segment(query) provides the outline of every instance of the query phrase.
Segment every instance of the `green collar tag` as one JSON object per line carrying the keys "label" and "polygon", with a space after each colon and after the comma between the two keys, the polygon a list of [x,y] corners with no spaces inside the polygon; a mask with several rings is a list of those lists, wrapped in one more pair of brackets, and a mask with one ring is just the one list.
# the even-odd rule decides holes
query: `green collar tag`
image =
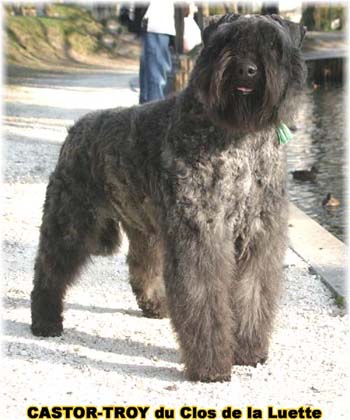
{"label": "green collar tag", "polygon": [[281,123],[277,129],[277,133],[279,141],[280,144],[283,145],[287,144],[292,138],[293,136],[289,129],[288,128],[284,123]]}

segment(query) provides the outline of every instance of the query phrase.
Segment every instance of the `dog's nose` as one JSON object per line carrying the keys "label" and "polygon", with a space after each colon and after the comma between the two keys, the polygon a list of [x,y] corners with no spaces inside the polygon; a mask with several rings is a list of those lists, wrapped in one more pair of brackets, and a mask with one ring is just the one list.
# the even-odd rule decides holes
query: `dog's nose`
{"label": "dog's nose", "polygon": [[250,62],[246,62],[241,64],[238,70],[240,76],[248,78],[250,78],[254,77],[257,73],[258,70],[256,65]]}

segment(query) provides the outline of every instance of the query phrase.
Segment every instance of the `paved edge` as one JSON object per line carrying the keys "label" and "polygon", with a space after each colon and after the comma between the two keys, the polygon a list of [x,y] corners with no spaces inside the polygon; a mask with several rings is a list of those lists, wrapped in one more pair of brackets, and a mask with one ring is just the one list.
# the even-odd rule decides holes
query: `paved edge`
{"label": "paved edge", "polygon": [[315,51],[311,51],[305,52],[302,54],[305,61],[309,61],[328,60],[330,59],[335,60],[340,59],[344,59],[348,57],[348,51],[344,49],[340,49],[336,48],[336,49],[323,50]]}
{"label": "paved edge", "polygon": [[314,271],[318,274],[326,285],[334,294],[340,304],[345,304],[346,294],[346,254],[347,250],[345,244],[339,240],[294,205],[290,203],[289,208],[289,246],[296,254],[309,264]]}

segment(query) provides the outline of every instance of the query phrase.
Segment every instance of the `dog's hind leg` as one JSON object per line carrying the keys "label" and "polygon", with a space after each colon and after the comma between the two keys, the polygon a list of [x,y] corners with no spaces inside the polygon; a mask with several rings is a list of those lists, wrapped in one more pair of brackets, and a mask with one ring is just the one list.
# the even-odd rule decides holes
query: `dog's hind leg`
{"label": "dog's hind leg", "polygon": [[278,233],[270,231],[266,236],[252,242],[250,249],[250,257],[244,261],[239,269],[239,279],[234,290],[233,305],[235,312],[234,320],[235,328],[235,351],[233,363],[237,365],[246,365],[255,366],[259,363],[264,363],[268,356],[268,349],[277,303],[282,275],[282,266],[285,250],[285,236],[282,231]]}
{"label": "dog's hind leg", "polygon": [[138,305],[143,312],[144,316],[154,318],[163,318],[167,316],[167,307],[163,277],[163,266],[161,245],[156,235],[152,234],[148,236],[129,226],[123,224],[123,228],[127,234],[129,241],[129,248],[127,260],[129,268],[129,273],[131,286],[136,298]]}
{"label": "dog's hind leg", "polygon": [[32,324],[31,328],[34,335],[43,336],[56,336],[61,334],[63,327],[62,322],[63,300],[67,287],[72,284],[77,277],[81,268],[92,254],[105,254],[110,253],[120,244],[120,236],[118,224],[106,216],[104,208],[94,204],[96,200],[90,186],[82,186],[72,179],[68,180],[58,173],[54,173],[51,177],[48,185],[40,234],[40,241],[34,269],[34,286],[31,297]]}

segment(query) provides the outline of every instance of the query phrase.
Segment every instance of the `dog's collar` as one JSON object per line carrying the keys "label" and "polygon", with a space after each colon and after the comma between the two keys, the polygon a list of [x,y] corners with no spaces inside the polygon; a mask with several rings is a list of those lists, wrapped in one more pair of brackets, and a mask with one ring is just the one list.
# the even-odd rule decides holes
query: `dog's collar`
{"label": "dog's collar", "polygon": [[281,123],[276,129],[279,141],[279,144],[284,145],[288,143],[292,138],[293,136],[289,129],[288,128],[284,123]]}

